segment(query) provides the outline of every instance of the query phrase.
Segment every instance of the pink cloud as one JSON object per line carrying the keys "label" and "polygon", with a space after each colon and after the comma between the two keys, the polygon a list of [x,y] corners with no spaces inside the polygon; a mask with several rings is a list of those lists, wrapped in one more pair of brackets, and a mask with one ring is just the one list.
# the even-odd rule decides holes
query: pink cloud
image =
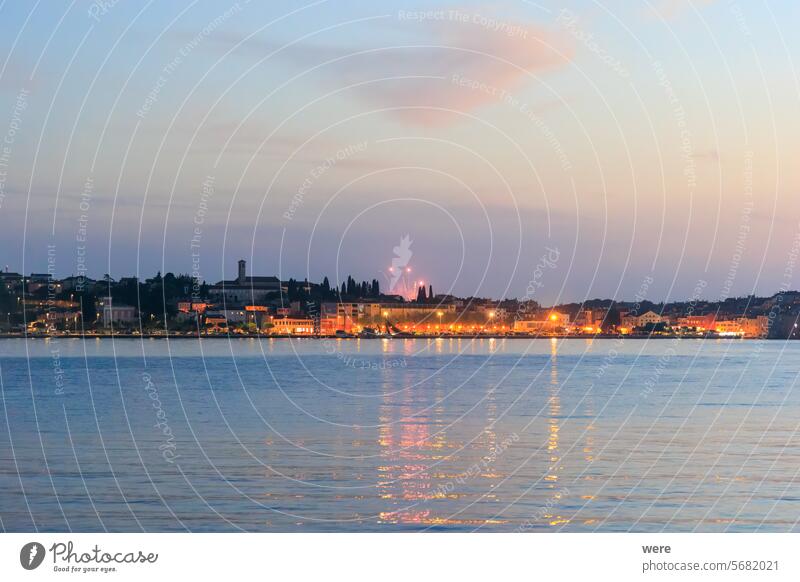
{"label": "pink cloud", "polygon": [[[398,21],[392,30],[407,34],[415,40],[353,49],[306,44],[290,46],[277,52],[276,57],[288,59],[300,66],[310,68],[334,60],[313,72],[313,78],[322,80],[326,91],[352,85],[351,93],[374,109],[397,109],[386,114],[409,123],[424,125],[440,125],[454,122],[459,116],[440,109],[470,112],[482,106],[501,101],[504,95],[536,81],[539,75],[564,66],[571,60],[573,52],[571,40],[563,31],[550,30],[539,26],[508,21],[487,21],[479,16],[475,22],[462,20]],[[280,48],[274,43],[252,40],[240,47],[240,53],[261,56]],[[239,40],[219,34],[214,39],[227,45],[238,44]]]}
{"label": "pink cloud", "polygon": [[571,59],[572,49],[562,35],[538,27],[504,24],[514,34],[501,32],[478,23],[448,22],[424,24],[429,39],[416,46],[389,48],[347,59],[339,67],[342,78],[352,83],[395,77],[403,78],[364,84],[355,89],[357,94],[375,108],[399,108],[391,114],[404,121],[424,125],[440,125],[454,122],[460,115],[441,110],[447,109],[459,112],[470,112],[482,106],[495,103],[548,70],[564,66]]}

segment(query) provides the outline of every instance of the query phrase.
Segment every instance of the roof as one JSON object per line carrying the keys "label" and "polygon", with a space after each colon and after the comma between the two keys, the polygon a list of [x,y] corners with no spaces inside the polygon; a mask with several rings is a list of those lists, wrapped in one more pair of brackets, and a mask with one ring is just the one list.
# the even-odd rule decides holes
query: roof
{"label": "roof", "polygon": [[244,283],[240,283],[238,279],[234,280],[226,280],[220,281],[213,285],[211,289],[218,289],[222,288],[235,290],[236,289],[253,289],[267,287],[277,289],[280,285],[279,279],[275,277],[263,276],[259,277],[244,277]]}
{"label": "roof", "polygon": [[82,275],[71,275],[60,280],[64,281],[68,281],[79,280],[81,279],[88,282],[89,281],[94,281],[94,280]]}

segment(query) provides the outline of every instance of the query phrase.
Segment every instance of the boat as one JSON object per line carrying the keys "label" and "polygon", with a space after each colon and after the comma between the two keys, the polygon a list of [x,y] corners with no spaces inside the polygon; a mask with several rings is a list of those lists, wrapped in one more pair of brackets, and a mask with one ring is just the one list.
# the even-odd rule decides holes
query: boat
{"label": "boat", "polygon": [[364,327],[357,337],[364,338],[379,338],[385,336],[380,331],[369,327]]}
{"label": "boat", "polygon": [[403,331],[398,328],[387,319],[385,322],[386,335],[392,338],[413,338],[414,334],[410,332]]}

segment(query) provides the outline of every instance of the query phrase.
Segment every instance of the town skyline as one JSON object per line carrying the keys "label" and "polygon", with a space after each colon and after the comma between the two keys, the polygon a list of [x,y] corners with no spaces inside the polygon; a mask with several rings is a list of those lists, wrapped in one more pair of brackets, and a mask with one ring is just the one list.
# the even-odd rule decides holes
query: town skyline
{"label": "town skyline", "polygon": [[800,173],[791,154],[800,148],[800,122],[794,112],[800,86],[793,65],[800,39],[787,31],[762,34],[776,23],[797,22],[800,5],[784,0],[764,6],[706,0],[660,0],[649,5],[607,13],[588,0],[576,0],[557,6],[390,1],[371,6],[346,2],[287,7],[282,4],[198,2],[189,12],[176,5],[141,12],[122,3],[66,6],[60,27],[46,11],[19,3],[6,7],[0,27],[0,46],[9,56],[0,66],[0,217],[0,240],[7,263],[26,267],[47,261],[48,245],[56,247],[58,274],[76,273],[78,247],[94,273],[119,264],[125,272],[187,271],[196,252],[209,279],[221,278],[231,261],[244,256],[257,272],[316,278],[339,271],[371,279],[390,266],[399,239],[411,236],[415,271],[458,295],[523,296],[546,246],[560,251],[561,260],[540,289],[543,302],[635,295],[645,277],[652,277],[651,293],[666,300],[690,296],[697,281],[731,295],[767,294],[780,287],[800,231]]}
{"label": "town skyline", "polygon": [[[567,298],[555,303],[541,302],[533,292],[520,296],[498,297],[475,295],[461,295],[454,293],[439,293],[439,287],[430,279],[412,282],[421,283],[409,290],[414,293],[393,293],[377,278],[368,279],[348,273],[340,281],[324,275],[318,279],[300,278],[293,276],[282,277],[277,274],[263,274],[254,275],[248,271],[247,280],[269,279],[285,287],[287,283],[322,286],[324,281],[328,283],[330,290],[361,288],[374,289],[377,282],[380,291],[376,294],[371,291],[362,295],[348,291],[345,295],[364,297],[370,296],[399,298],[406,302],[416,302],[420,291],[424,289],[426,301],[432,299],[428,291],[435,289],[434,297],[446,297],[468,300],[536,302],[542,309],[567,305],[595,304],[601,302],[616,304],[644,304],[654,306],[697,302],[708,303],[723,303],[731,301],[772,298],[784,295],[800,295],[800,289],[785,287],[766,294],[754,294],[740,295],[725,293],[715,296],[705,280],[699,280],[691,296],[668,299],[651,295],[648,290],[652,279],[646,278],[637,293],[629,297],[587,297],[580,299]],[[191,273],[167,270],[146,274],[116,274],[104,273],[100,276],[86,274],[78,275],[71,273],[65,276],[44,269],[34,270],[27,274],[11,270],[7,264],[0,273],[0,278],[17,275],[21,280],[51,278],[55,281],[73,281],[82,279],[93,284],[102,284],[107,276],[115,283],[125,280],[149,281],[167,276],[195,281],[195,286],[218,287],[237,285],[242,275],[241,268],[249,264],[244,258],[237,261],[240,270],[229,269],[228,276],[210,279],[193,277]],[[250,282],[245,282],[242,287],[250,286]]]}

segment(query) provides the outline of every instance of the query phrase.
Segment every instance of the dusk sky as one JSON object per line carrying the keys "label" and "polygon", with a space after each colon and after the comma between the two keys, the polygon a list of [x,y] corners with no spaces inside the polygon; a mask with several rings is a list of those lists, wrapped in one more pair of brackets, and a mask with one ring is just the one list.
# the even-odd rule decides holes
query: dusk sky
{"label": "dusk sky", "polygon": [[543,303],[600,297],[630,300],[644,288],[650,301],[688,299],[702,279],[706,298],[800,288],[800,273],[795,274],[800,232],[800,50],[798,1],[699,0],[439,3],[440,2],[193,2],[187,7],[157,2],[0,2],[0,261],[13,272],[46,272],[49,248],[58,276],[74,274],[83,255],[91,277],[197,271],[209,281],[235,276],[236,260],[246,258],[250,274],[340,281],[348,275],[388,284],[387,271],[403,236],[411,237],[409,268],[439,293],[536,299]]}

